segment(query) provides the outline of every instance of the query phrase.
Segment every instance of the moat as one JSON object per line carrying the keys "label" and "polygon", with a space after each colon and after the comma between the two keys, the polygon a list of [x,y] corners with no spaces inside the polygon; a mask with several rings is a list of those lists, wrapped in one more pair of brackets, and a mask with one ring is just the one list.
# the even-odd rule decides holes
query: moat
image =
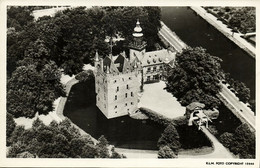
{"label": "moat", "polygon": [[192,47],[202,46],[204,48],[212,55],[216,56],[222,59],[223,61],[221,65],[224,71],[231,74],[234,79],[244,82],[250,89],[251,99],[255,99],[255,59],[253,58],[226,37],[206,21],[196,14],[194,11],[187,7],[162,7],[162,21],[173,31],[179,36],[181,40],[185,42],[188,45]]}
{"label": "moat", "polygon": [[[151,150],[158,150],[157,143],[165,127],[150,120],[139,120],[128,117],[130,116],[125,116],[111,119],[107,119],[104,115],[96,106],[95,94],[94,83],[86,83],[82,82],[74,85],[71,90],[64,110],[64,115],[66,116],[74,123],[86,132],[92,136],[97,139],[102,135],[106,137],[110,144],[114,145],[120,148],[134,149]],[[183,149],[190,149],[203,147],[207,146],[210,147],[211,145],[209,141],[201,131],[197,131],[197,127],[190,127],[186,125],[181,126],[177,127],[180,137],[180,141]]]}
{"label": "moat", "polygon": [[[73,86],[64,109],[64,115],[71,119],[73,123],[77,125],[92,136],[97,139],[102,135],[105,135],[109,142],[111,144],[121,148],[150,150],[157,150],[157,142],[165,128],[163,126],[148,120],[137,120],[133,119],[128,116],[125,116],[108,120],[96,106],[94,88],[88,87],[83,83],[80,83]],[[246,83],[251,90],[251,96],[254,100],[255,92],[255,60],[248,56],[245,52],[230,41],[213,27],[194,13],[191,9],[184,7],[168,7],[166,8],[162,8],[162,19],[166,25],[174,31],[185,42],[192,47],[201,46],[207,49],[210,54],[218,56],[223,59],[222,66],[225,71],[230,73],[233,77]],[[240,123],[223,104],[220,108],[220,118],[214,122],[220,134],[226,131],[232,132]],[[180,136],[185,149],[188,145],[186,144],[192,144],[193,139],[188,138],[184,130]],[[211,145],[205,141],[206,147]],[[229,122],[231,118],[234,122]],[[169,17],[170,15],[174,15],[174,17]],[[204,139],[202,136],[200,140]],[[234,63],[234,57],[236,58]],[[187,148],[197,147],[195,146]]]}
{"label": "moat", "polygon": [[96,106],[95,95],[93,91],[91,91],[85,83],[80,83],[73,86],[64,109],[64,115],[71,119],[73,123],[74,123],[92,136],[97,139],[103,134],[108,139],[109,143],[121,148],[136,149],[142,149],[157,150],[157,142],[161,135],[164,129],[164,127],[149,120],[136,120],[131,118],[127,116],[120,117],[108,120],[103,114]]}

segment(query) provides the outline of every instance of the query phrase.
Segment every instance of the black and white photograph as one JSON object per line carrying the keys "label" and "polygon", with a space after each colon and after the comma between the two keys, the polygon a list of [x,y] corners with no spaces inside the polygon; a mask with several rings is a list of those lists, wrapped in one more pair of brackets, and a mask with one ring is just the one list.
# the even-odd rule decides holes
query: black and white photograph
{"label": "black and white photograph", "polygon": [[1,88],[2,124],[1,133],[2,151],[0,167],[19,166],[39,166],[39,162],[57,161],[61,165],[68,166],[75,161],[93,161],[90,166],[98,167],[104,159],[111,163],[125,163],[133,159],[138,161],[130,165],[137,165],[142,161],[142,167],[151,165],[153,161],[160,163],[167,162],[168,167],[193,167],[189,163],[199,162],[200,167],[249,167],[256,168],[260,165],[257,147],[257,78],[256,58],[259,53],[256,42],[256,20],[259,3],[216,5],[212,4],[180,5],[169,4],[128,5],[102,4],[84,2],[79,4],[51,3],[9,3],[5,1],[1,5],[1,33],[2,57]]}

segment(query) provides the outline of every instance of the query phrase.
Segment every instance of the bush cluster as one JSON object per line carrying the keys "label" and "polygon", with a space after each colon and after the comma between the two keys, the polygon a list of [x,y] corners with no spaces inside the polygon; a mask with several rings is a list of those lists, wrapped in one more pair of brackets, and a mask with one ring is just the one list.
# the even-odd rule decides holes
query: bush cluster
{"label": "bush cluster", "polygon": [[244,123],[237,127],[234,133],[224,132],[220,137],[220,142],[232,152],[236,155],[237,155],[241,158],[249,159],[250,158],[255,158],[255,137],[255,133],[251,131],[248,125]]}
{"label": "bush cluster", "polygon": [[92,138],[88,135],[81,135],[78,129],[74,127],[69,119],[66,119],[59,123],[52,121],[49,126],[44,125],[42,121],[37,118],[33,123],[32,128],[28,129],[24,129],[24,127],[20,126],[15,127],[11,134],[9,138],[10,147],[8,151],[7,157],[12,158],[23,157],[28,157],[33,158],[37,157],[42,158],[111,158],[120,158],[123,157],[113,150],[111,156],[109,153],[108,146],[108,142],[103,135],[101,136],[96,144],[93,142]]}

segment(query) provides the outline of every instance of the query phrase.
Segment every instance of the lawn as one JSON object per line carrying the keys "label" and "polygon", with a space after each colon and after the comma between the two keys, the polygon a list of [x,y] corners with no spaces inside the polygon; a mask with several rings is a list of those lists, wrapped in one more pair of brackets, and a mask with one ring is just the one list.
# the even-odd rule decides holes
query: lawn
{"label": "lawn", "polygon": [[167,86],[166,85],[165,82],[161,81],[157,83],[147,84],[144,85],[144,90],[141,96],[140,101],[138,104],[138,107],[144,107],[152,110],[168,118],[172,119],[181,116],[183,116],[185,112],[185,107],[181,106],[181,105],[177,100],[176,98],[172,96],[172,94],[163,89]]}

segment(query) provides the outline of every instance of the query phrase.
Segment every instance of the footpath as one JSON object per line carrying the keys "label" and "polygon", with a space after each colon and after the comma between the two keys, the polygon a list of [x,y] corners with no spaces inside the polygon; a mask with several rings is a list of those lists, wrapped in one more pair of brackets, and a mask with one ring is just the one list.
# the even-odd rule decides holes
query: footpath
{"label": "footpath", "polygon": [[204,8],[197,6],[191,6],[190,8],[194,11],[200,16],[217,29],[224,35],[228,38],[245,51],[251,56],[254,58],[256,57],[255,52],[255,47],[252,45],[240,36],[244,34],[237,33],[233,33],[232,30],[233,29],[228,28],[227,25],[223,24],[221,21],[217,20],[217,18],[211,14],[207,12]]}

